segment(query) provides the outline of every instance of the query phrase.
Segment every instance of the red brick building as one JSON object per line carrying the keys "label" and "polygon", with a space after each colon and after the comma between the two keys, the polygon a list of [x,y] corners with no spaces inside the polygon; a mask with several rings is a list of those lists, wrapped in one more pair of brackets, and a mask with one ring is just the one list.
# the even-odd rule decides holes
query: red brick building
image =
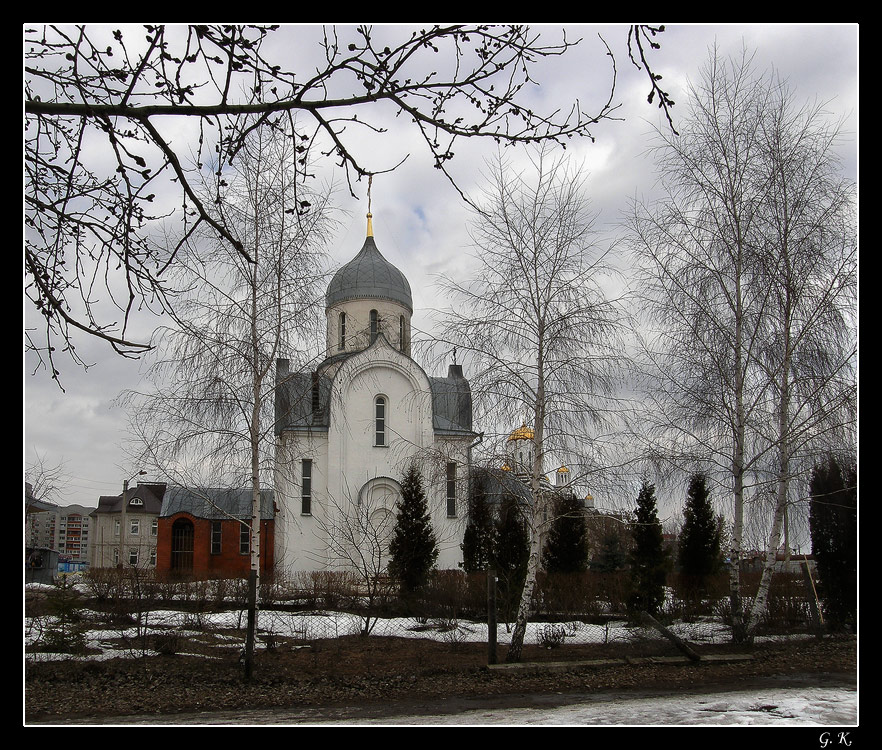
{"label": "red brick building", "polygon": [[[159,518],[156,561],[156,572],[196,578],[246,577],[250,569],[250,543],[251,491],[244,489],[237,490],[219,489],[195,490],[170,486],[166,492]],[[272,491],[264,491],[261,498],[260,575],[270,574],[274,565],[274,549],[275,513]]]}

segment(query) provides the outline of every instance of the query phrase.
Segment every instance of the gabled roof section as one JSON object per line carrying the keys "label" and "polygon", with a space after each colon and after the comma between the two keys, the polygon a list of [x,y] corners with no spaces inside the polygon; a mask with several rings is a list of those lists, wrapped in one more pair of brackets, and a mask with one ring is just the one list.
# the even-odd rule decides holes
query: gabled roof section
{"label": "gabled roof section", "polygon": [[319,369],[314,372],[289,372],[289,360],[277,359],[275,402],[275,434],[278,435],[284,428],[296,428],[326,430],[329,425],[329,408],[331,388],[331,379]]}
{"label": "gabled roof section", "polygon": [[[150,514],[159,514],[162,506],[162,501],[167,487],[166,483],[138,483],[137,487],[128,489],[128,505],[126,509],[127,513],[132,512]],[[122,494],[115,496],[99,496],[98,506],[90,515],[105,513],[122,513]]]}
{"label": "gabled roof section", "polygon": [[507,470],[477,467],[472,468],[472,482],[483,484],[483,489],[486,500],[492,505],[502,505],[506,499],[512,499],[525,506],[533,502],[530,487]]}
{"label": "gabled roof section", "polygon": [[[216,520],[222,520],[232,517],[240,519],[250,518],[252,506],[252,491],[247,489],[207,488],[194,489],[182,487],[169,487],[162,504],[161,517],[169,517],[181,512],[187,513],[197,518]],[[261,519],[272,520],[274,516],[274,490],[261,490]]]}
{"label": "gabled roof section", "polygon": [[461,365],[450,365],[447,377],[429,377],[432,395],[434,431],[441,433],[466,434],[474,434],[472,428],[472,398],[469,382],[464,378]]}

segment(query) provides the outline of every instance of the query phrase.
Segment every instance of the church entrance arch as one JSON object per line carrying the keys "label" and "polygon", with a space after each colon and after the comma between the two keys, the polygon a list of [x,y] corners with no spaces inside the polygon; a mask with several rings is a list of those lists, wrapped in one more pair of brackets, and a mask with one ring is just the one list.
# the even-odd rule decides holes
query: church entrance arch
{"label": "church entrance arch", "polygon": [[363,518],[367,519],[367,526],[362,551],[379,560],[381,569],[385,570],[388,563],[388,550],[396,519],[396,510],[401,494],[401,485],[390,477],[378,477],[368,481],[359,491],[358,496],[359,509]]}

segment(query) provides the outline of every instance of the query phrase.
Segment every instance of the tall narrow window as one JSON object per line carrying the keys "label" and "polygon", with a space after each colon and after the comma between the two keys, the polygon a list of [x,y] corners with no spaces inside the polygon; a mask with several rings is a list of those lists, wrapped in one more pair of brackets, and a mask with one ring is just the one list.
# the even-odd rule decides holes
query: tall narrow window
{"label": "tall narrow window", "polygon": [[246,523],[240,522],[240,554],[247,555],[245,554],[250,554],[250,526]]}
{"label": "tall narrow window", "polygon": [[301,463],[302,491],[301,489],[301,513],[305,515],[311,515],[311,502],[312,460],[308,459],[303,459]]}
{"label": "tall narrow window", "polygon": [[400,351],[405,352],[407,351],[406,340],[406,325],[405,318],[403,315],[399,317],[399,341]]}
{"label": "tall narrow window", "polygon": [[382,396],[377,396],[375,400],[375,446],[384,446],[387,444],[386,439],[386,399]]}
{"label": "tall narrow window", "polygon": [[320,383],[318,370],[312,373],[312,381],[311,404],[313,413],[318,413],[321,407],[320,398]]}
{"label": "tall narrow window", "polygon": [[217,555],[221,554],[222,548],[221,544],[222,536],[222,521],[216,520],[211,522],[211,548],[210,550],[212,555]]}
{"label": "tall narrow window", "polygon": [[379,328],[379,318],[377,310],[370,310],[370,342],[373,343],[377,336]]}
{"label": "tall narrow window", "polygon": [[346,345],[346,315],[344,311],[339,314],[338,348],[340,351],[344,350]]}
{"label": "tall narrow window", "polygon": [[449,462],[447,465],[447,513],[448,517],[456,517],[456,462]]}

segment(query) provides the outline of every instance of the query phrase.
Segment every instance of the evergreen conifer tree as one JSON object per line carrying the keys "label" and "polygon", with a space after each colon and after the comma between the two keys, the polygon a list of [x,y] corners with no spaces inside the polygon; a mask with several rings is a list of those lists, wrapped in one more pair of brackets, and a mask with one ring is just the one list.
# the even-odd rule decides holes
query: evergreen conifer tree
{"label": "evergreen conifer tree", "polygon": [[832,629],[838,629],[850,625],[855,629],[857,622],[857,476],[855,463],[844,467],[834,456],[829,456],[825,462],[814,467],[810,483],[810,530],[812,542],[812,552],[816,562],[826,618]]}
{"label": "evergreen conifer tree", "polygon": [[397,518],[389,548],[390,559],[388,568],[390,575],[398,581],[403,595],[408,596],[416,592],[425,585],[438,556],[437,540],[433,531],[421,474],[415,466],[411,465],[406,472],[402,482],[402,495],[398,508]]}
{"label": "evergreen conifer tree", "polygon": [[663,545],[663,537],[661,524],[658,519],[654,485],[644,481],[639,492],[632,531],[634,543],[629,556],[632,592],[629,598],[629,606],[632,611],[645,611],[652,615],[658,614],[664,601],[664,589],[668,564],[667,555]]}
{"label": "evergreen conifer tree", "polygon": [[591,561],[590,568],[601,573],[611,573],[624,568],[627,562],[627,552],[620,533],[612,528],[607,528],[600,537],[598,551]]}
{"label": "evergreen conifer tree", "polygon": [[496,531],[491,510],[488,504],[486,494],[486,485],[483,476],[479,475],[473,478],[469,502],[468,523],[464,533],[462,546],[463,556],[462,568],[467,573],[473,573],[486,570],[492,565],[496,535]]}
{"label": "evergreen conifer tree", "polygon": [[706,477],[699,473],[690,478],[684,512],[684,523],[680,536],[678,548],[678,558],[681,574],[689,597],[700,596],[706,589],[707,579],[719,570],[721,565],[721,521],[714,513],[707,487]]}
{"label": "evergreen conifer tree", "polygon": [[557,498],[555,505],[555,517],[542,556],[542,563],[545,570],[550,573],[573,573],[584,572],[587,568],[587,529],[582,502],[571,493],[566,493]]}
{"label": "evergreen conifer tree", "polygon": [[510,619],[519,601],[526,576],[530,547],[530,542],[527,526],[517,499],[508,495],[503,499],[496,522],[496,543],[492,562],[497,574],[498,583],[497,598],[500,610],[506,619]]}

